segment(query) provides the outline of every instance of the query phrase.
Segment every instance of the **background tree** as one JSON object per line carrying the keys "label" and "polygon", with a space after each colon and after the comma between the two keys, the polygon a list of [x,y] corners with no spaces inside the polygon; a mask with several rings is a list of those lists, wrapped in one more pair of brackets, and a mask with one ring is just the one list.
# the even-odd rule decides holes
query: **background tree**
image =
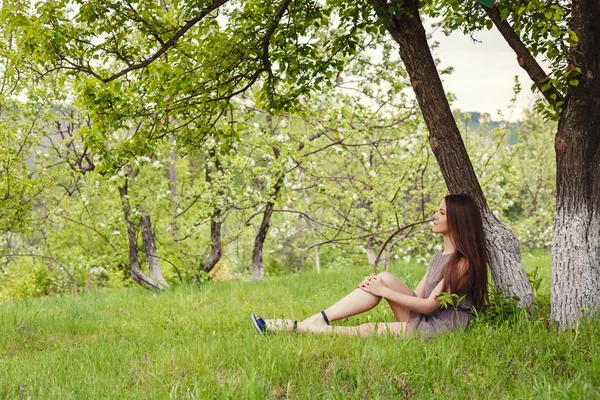
{"label": "background tree", "polygon": [[[369,206],[355,209],[348,203],[346,210],[355,210],[355,216],[328,206],[324,218],[338,218],[333,234],[343,228],[361,229],[360,240],[373,240],[383,227],[399,224],[395,193],[406,189],[401,184],[386,198],[386,191],[368,187],[390,185],[399,175],[390,174],[388,181],[381,172],[389,168],[391,154],[382,154],[382,143],[391,144],[394,127],[407,116],[416,132],[424,133],[417,118],[381,106],[382,125],[366,121],[379,113],[360,108],[361,103],[384,104],[399,98],[404,85],[412,83],[419,97],[419,88],[428,86],[412,77],[410,83],[405,73],[389,56],[393,47],[385,46],[383,68],[371,70],[370,81],[359,88],[339,76],[347,68],[353,76],[357,65],[370,65],[364,53],[372,39],[382,40],[387,25],[404,14],[382,2],[379,18],[369,4],[305,3],[214,2],[183,4],[137,1],[133,3],[87,2],[72,10],[61,3],[18,3],[3,5],[9,24],[18,28],[20,53],[27,70],[37,72],[40,79],[59,74],[79,106],[87,110],[93,123],[90,129],[81,133],[80,140],[91,149],[98,160],[96,171],[113,177],[125,165],[139,158],[157,154],[164,149],[188,156],[190,178],[181,178],[181,189],[193,182],[194,188],[191,192],[178,191],[173,220],[178,221],[178,235],[172,238],[185,262],[198,258],[198,254],[191,255],[192,242],[182,244],[189,238],[198,239],[201,224],[217,209],[206,206],[216,193],[204,180],[194,180],[203,159],[193,153],[204,153],[207,138],[224,133],[221,160],[225,184],[234,189],[236,182],[243,182],[236,173],[250,156],[231,151],[247,127],[237,119],[246,102],[270,115],[285,113],[316,122],[315,131],[327,132],[322,116],[335,121],[341,116],[344,132],[333,130],[303,149],[300,158],[291,157],[291,164],[302,176],[285,175],[298,180],[310,177],[314,185],[329,196],[327,203],[356,200]],[[482,203],[484,199],[447,104],[441,114],[423,111],[430,129],[440,129],[440,135],[451,132],[452,146],[433,146],[437,158],[461,156],[460,165],[470,172],[468,181],[451,170],[449,161],[443,169],[450,190],[471,191]],[[357,90],[365,96],[352,105],[360,112],[348,111],[336,114],[310,108],[311,94],[326,93],[341,82],[348,83],[346,90]],[[496,284],[519,294],[525,303],[532,299],[513,239],[510,250],[498,249],[497,260],[505,256],[514,275],[497,272],[502,262],[494,264]],[[341,159],[336,172],[343,170],[352,180],[337,179],[338,194],[330,193],[331,175],[322,177],[310,169],[326,159],[311,160],[307,155],[320,148],[341,151],[357,164]],[[414,191],[408,198],[412,204],[419,204],[419,215],[426,214],[424,203],[428,161],[426,156],[415,164],[419,173],[406,173]],[[233,208],[240,195],[223,192],[222,221],[231,209],[241,213],[253,204]],[[414,57],[430,54],[422,26],[419,39]],[[136,132],[116,145],[107,146],[115,132]],[[350,133],[364,130],[363,143],[349,141]],[[427,156],[422,147],[402,145],[409,152]],[[369,178],[355,179],[356,165],[360,165]],[[427,57],[428,72],[437,76],[434,59]],[[358,199],[347,200],[339,194],[351,189]],[[439,84],[436,100],[444,103],[445,95]],[[355,231],[347,231],[344,238],[352,242]],[[387,206],[378,205],[376,201],[385,197]],[[443,115],[445,119],[438,124],[431,122]],[[487,220],[497,225],[491,212]],[[468,187],[457,186],[457,182],[468,182]],[[232,233],[229,238],[241,238],[240,234]],[[393,209],[394,219],[386,221]],[[422,136],[414,135],[418,145]],[[409,101],[405,108],[414,109]],[[305,155],[307,161],[297,164]],[[316,197],[310,192],[303,197]],[[281,198],[290,198],[284,191]],[[253,90],[253,96],[243,96]]]}

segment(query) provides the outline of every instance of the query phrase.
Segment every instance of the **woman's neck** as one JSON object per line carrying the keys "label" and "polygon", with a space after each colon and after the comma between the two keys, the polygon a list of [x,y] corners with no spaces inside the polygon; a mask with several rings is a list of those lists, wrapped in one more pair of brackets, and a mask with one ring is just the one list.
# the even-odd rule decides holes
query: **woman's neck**
{"label": "woman's neck", "polygon": [[444,244],[444,248],[443,253],[445,254],[449,254],[454,253],[455,249],[451,236],[452,235],[446,234],[443,235]]}

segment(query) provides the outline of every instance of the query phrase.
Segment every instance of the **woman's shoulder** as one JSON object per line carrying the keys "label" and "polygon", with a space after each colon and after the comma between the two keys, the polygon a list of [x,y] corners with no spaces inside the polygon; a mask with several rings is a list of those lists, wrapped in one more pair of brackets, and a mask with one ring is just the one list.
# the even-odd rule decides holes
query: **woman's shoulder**
{"label": "woman's shoulder", "polygon": [[454,253],[443,253],[443,251],[438,251],[432,256],[431,261],[431,262],[436,261],[440,262],[440,261],[445,263],[446,262],[449,260]]}
{"label": "woman's shoulder", "polygon": [[439,251],[433,255],[430,261],[428,266],[428,270],[435,270],[440,269],[445,266],[450,259],[451,253],[449,254],[445,254],[441,251]]}

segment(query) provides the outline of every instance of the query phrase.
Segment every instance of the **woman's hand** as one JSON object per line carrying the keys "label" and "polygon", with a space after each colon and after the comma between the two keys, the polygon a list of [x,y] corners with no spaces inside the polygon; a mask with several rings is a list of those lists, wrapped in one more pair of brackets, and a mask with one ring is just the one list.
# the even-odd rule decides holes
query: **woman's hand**
{"label": "woman's hand", "polygon": [[368,284],[371,279],[375,274],[372,274],[368,276],[365,276],[363,280],[357,287],[360,288],[362,284],[363,285],[364,285]]}
{"label": "woman's hand", "polygon": [[364,279],[358,286],[358,288],[374,295],[383,297],[383,295],[387,287],[383,281],[378,275],[372,274]]}

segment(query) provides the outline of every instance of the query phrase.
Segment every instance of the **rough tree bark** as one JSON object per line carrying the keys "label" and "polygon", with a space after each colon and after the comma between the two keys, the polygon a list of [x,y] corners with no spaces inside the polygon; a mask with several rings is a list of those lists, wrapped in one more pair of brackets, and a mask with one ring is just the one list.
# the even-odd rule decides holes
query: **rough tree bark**
{"label": "rough tree bark", "polygon": [[165,280],[162,274],[159,261],[157,254],[150,216],[148,213],[144,213],[141,218],[140,224],[142,227],[142,234],[144,250],[147,257],[150,277],[157,285],[164,289],[169,287],[169,285]]}
{"label": "rough tree bark", "polygon": [[572,28],[579,38],[578,48],[573,53],[573,63],[581,69],[582,73],[577,86],[571,86],[567,94],[568,103],[560,119],[555,139],[557,171],[557,196],[552,245],[552,264],[551,317],[564,327],[574,324],[581,314],[580,310],[597,312],[600,305],[598,290],[600,286],[600,14],[600,0],[573,1]]}
{"label": "rough tree bark", "polygon": [[398,44],[401,58],[410,77],[411,83],[430,134],[430,145],[439,165],[450,193],[465,193],[471,195],[481,208],[484,225],[488,254],[494,282],[497,288],[512,296],[517,295],[520,299],[520,304],[528,306],[533,303],[533,292],[522,264],[519,244],[514,234],[493,215],[488,206],[467,153],[458,128],[453,116],[427,41],[426,33],[419,15],[418,0],[392,1],[398,11],[392,15],[387,12],[387,7],[390,3],[380,0],[370,0],[376,12],[384,21],[387,30]]}
{"label": "rough tree bark", "polygon": [[565,101],[555,137],[557,193],[552,246],[552,268],[551,317],[563,328],[573,325],[582,314],[580,310],[594,313],[600,306],[600,298],[596,295],[600,284],[600,50],[600,0],[572,1],[573,9],[570,29],[578,35],[578,45],[569,62],[581,69],[578,85],[569,87],[565,96],[552,85],[547,85],[547,76],[508,21],[502,20],[498,8],[483,8],[505,40],[514,51],[520,66],[525,70],[549,103],[555,105],[560,101]]}

